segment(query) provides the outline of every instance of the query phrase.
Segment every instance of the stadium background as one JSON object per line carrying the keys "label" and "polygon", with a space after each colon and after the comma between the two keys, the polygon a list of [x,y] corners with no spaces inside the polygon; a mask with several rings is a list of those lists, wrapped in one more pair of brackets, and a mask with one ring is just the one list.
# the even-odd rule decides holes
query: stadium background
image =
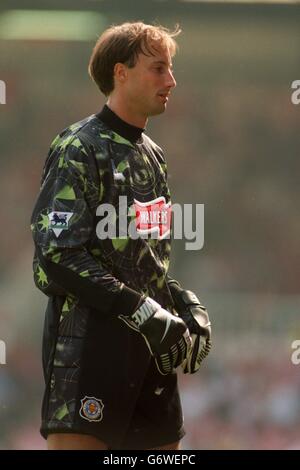
{"label": "stadium background", "polygon": [[101,109],[104,100],[88,77],[86,69],[90,53],[97,36],[108,24],[140,19],[150,22],[154,20],[170,27],[178,21],[184,31],[178,40],[181,49],[174,62],[177,86],[165,114],[149,122],[148,133],[165,148],[174,203],[205,203],[205,245],[201,251],[185,251],[183,241],[174,241],[171,272],[185,286],[195,291],[207,304],[214,327],[214,347],[201,372],[192,377],[180,376],[187,434],[183,444],[186,449],[300,449],[300,367],[291,363],[291,342],[300,338],[299,305],[300,220],[299,215],[299,129],[300,107],[291,104],[291,82],[300,78],[300,4],[221,3],[188,1],[35,1],[2,0],[0,6],[0,78],[7,84],[7,104],[0,106],[1,171],[0,176],[1,206],[0,337],[6,344],[6,365],[0,365],[0,449],[43,449],[46,445],[38,433],[40,404],[43,389],[41,363],[41,336],[46,299],[34,288],[31,271],[32,245],[29,227],[30,214],[37,194],[42,167],[51,139],[67,125]]}

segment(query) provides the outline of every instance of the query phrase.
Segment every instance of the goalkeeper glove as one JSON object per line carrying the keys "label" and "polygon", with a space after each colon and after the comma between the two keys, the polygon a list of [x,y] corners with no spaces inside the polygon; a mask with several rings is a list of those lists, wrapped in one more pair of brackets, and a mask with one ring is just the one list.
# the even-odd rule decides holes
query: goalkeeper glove
{"label": "goalkeeper glove", "polygon": [[193,292],[182,289],[177,281],[171,279],[168,283],[175,304],[175,308],[179,315],[187,325],[191,335],[192,341],[192,346],[186,359],[182,365],[183,372],[186,373],[193,374],[199,369],[202,362],[210,351],[212,345],[211,340],[211,325],[207,311]]}
{"label": "goalkeeper glove", "polygon": [[169,374],[177,367],[182,364],[187,357],[191,346],[191,339],[188,328],[180,317],[174,315],[163,308],[155,301],[149,297],[144,297],[142,303],[134,313],[130,316],[119,315],[119,318],[125,322],[128,326],[141,334],[145,341],[151,354],[154,358],[159,372],[163,375]]}

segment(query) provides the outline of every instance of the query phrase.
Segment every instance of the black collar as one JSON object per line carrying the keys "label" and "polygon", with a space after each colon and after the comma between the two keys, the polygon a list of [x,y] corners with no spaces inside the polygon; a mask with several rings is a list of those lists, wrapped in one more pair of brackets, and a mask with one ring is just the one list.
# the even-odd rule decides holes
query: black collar
{"label": "black collar", "polygon": [[123,120],[117,115],[105,104],[103,108],[99,113],[95,115],[102,121],[112,130],[123,137],[131,142],[137,142],[140,138],[145,129],[134,126],[128,123]]}

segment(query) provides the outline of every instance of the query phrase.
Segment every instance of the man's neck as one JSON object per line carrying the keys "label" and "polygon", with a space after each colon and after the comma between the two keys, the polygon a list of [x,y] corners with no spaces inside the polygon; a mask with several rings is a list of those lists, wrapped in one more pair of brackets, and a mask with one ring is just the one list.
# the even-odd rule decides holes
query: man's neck
{"label": "man's neck", "polygon": [[131,125],[135,126],[139,128],[145,128],[148,120],[147,117],[138,115],[138,113],[134,112],[127,103],[122,102],[121,100],[111,96],[108,99],[106,104],[112,111],[124,121]]}
{"label": "man's neck", "polygon": [[141,138],[142,134],[145,130],[143,128],[139,128],[130,124],[122,119],[115,113],[106,105],[102,109],[96,116],[98,118],[110,129],[124,138],[128,140],[133,143],[138,142]]}

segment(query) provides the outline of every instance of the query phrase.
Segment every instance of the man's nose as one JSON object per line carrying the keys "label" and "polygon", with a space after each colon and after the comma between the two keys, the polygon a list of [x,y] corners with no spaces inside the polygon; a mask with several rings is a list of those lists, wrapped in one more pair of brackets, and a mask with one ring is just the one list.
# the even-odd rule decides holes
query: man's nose
{"label": "man's nose", "polygon": [[173,74],[171,70],[168,72],[167,83],[167,87],[172,88],[176,87],[176,81]]}

